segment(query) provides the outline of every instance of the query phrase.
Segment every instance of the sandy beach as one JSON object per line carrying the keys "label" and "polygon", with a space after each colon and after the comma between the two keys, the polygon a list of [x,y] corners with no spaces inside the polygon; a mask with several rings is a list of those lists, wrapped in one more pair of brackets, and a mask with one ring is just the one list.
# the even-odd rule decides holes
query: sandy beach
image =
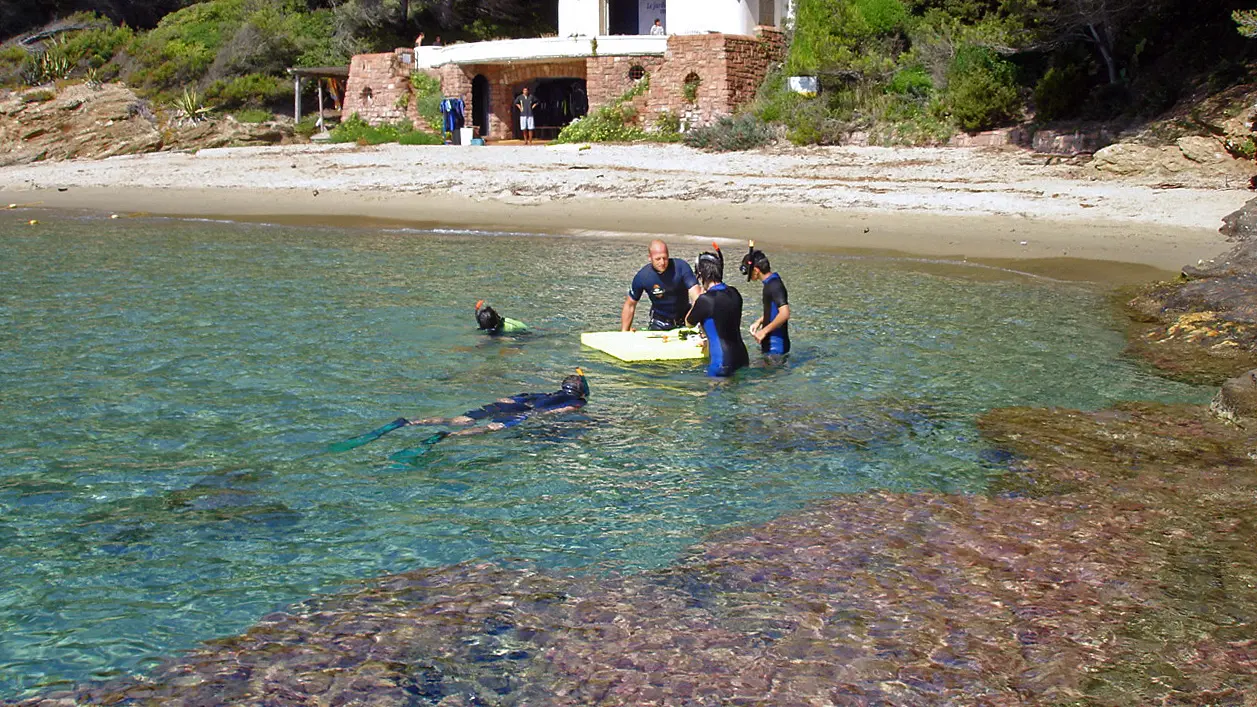
{"label": "sandy beach", "polygon": [[960,148],[783,148],[731,154],[702,153],[680,145],[504,146],[487,147],[314,145],[226,148],[23,165],[0,169],[0,199],[24,206],[268,221],[490,228],[524,232],[647,236],[659,234],[738,240],[754,238],[769,247],[903,253],[948,259],[1017,262],[1020,269],[1091,280],[1096,270],[1077,261],[1106,261],[1140,267],[1109,269],[1104,279],[1148,279],[1156,272],[1170,272],[1226,250],[1225,240],[1216,232],[1222,218],[1253,196],[1243,188],[1206,188],[1103,179],[1085,166],[1051,165],[1022,151]]}

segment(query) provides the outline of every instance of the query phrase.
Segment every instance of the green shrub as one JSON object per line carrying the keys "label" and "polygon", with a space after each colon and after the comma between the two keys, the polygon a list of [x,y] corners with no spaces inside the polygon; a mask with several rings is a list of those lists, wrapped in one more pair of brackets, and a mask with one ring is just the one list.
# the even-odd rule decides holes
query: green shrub
{"label": "green shrub", "polygon": [[249,74],[226,80],[214,81],[205,91],[207,99],[225,107],[248,107],[255,108],[271,106],[292,98],[292,85],[279,77],[260,74]]}
{"label": "green shrub", "polygon": [[932,78],[924,67],[917,65],[902,69],[895,73],[887,85],[886,89],[889,93],[918,98],[925,98],[933,92],[934,87]]}
{"label": "green shrub", "polygon": [[410,80],[417,113],[427,123],[430,128],[439,129],[443,123],[443,118],[440,108],[440,104],[443,98],[439,79],[422,72],[416,72],[411,74]]}
{"label": "green shrub", "polygon": [[697,74],[691,73],[685,79],[682,86],[682,95],[685,100],[690,103],[695,103],[697,100],[699,88],[701,84],[701,78]]}
{"label": "green shrub", "polygon": [[1014,67],[989,49],[975,46],[967,46],[960,49],[952,63],[948,75],[948,84],[944,97],[943,108],[956,122],[960,128],[972,132],[990,128],[1007,121],[1018,114],[1022,106],[1015,78]]}
{"label": "green shrub", "polygon": [[205,119],[213,109],[205,104],[202,98],[196,90],[185,88],[182,93],[174,98],[170,104],[179,118],[195,122]]}
{"label": "green shrub", "polygon": [[573,121],[562,129],[555,141],[561,143],[588,142],[630,142],[648,139],[648,135],[638,126],[624,124],[621,114],[609,106],[604,106],[593,113]]}
{"label": "green shrub", "polygon": [[1239,140],[1227,139],[1224,145],[1225,149],[1233,156],[1240,159],[1252,160],[1257,158],[1257,144],[1251,136],[1246,136]]}
{"label": "green shrub", "polygon": [[55,92],[48,90],[37,90],[23,93],[20,100],[23,104],[49,101],[55,98]]}
{"label": "green shrub", "polygon": [[1085,72],[1075,64],[1064,67],[1051,67],[1037,83],[1034,90],[1036,117],[1042,120],[1053,120],[1073,116],[1084,102],[1088,95]]}
{"label": "green shrub", "polygon": [[426,131],[415,130],[400,135],[398,142],[404,145],[440,145],[445,143],[442,137]]}
{"label": "green shrub", "polygon": [[658,133],[666,135],[680,133],[681,120],[678,114],[669,110],[665,110],[658,113],[654,122],[655,129]]}
{"label": "green shrub", "polygon": [[751,113],[744,113],[735,117],[723,116],[713,125],[696,128],[686,133],[684,137],[685,144],[700,149],[718,151],[735,151],[752,149],[769,143],[772,139],[772,133],[768,126]]}
{"label": "green shrub", "polygon": [[294,132],[305,137],[309,137],[316,133],[319,129],[318,123],[319,117],[317,114],[307,114],[294,124]]}
{"label": "green shrub", "polygon": [[416,131],[409,121],[403,120],[390,124],[383,124],[379,126],[371,126],[355,114],[331,131],[330,142],[340,143],[353,142],[364,145],[373,145],[394,142],[400,142],[404,140],[403,144],[442,144],[444,140],[434,135],[421,131]]}
{"label": "green shrub", "polygon": [[274,114],[270,111],[262,109],[252,108],[248,108],[235,112],[234,116],[236,120],[242,123],[261,123],[270,121],[274,118]]}

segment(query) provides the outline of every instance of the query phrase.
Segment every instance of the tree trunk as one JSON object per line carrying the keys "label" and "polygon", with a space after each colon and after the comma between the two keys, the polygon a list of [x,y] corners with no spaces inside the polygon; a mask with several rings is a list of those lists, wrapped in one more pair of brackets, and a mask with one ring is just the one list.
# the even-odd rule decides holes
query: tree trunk
{"label": "tree trunk", "polygon": [[408,30],[409,0],[400,0],[400,31],[403,36],[407,36]]}
{"label": "tree trunk", "polygon": [[1109,32],[1099,32],[1094,24],[1088,24],[1087,28],[1090,34],[1092,41],[1096,44],[1106,68],[1110,85],[1115,85],[1119,83],[1120,79],[1114,56],[1114,50],[1111,44],[1111,38]]}

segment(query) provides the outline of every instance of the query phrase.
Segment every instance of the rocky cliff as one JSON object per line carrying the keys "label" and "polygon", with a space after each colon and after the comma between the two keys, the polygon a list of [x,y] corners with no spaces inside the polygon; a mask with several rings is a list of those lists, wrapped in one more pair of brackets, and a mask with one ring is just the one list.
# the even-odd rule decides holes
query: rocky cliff
{"label": "rocky cliff", "polygon": [[90,85],[83,83],[59,88],[51,85],[14,92],[0,93],[0,166],[47,160],[104,157],[166,150],[287,143],[305,139],[295,136],[291,125],[279,123],[241,123],[230,117],[193,121],[180,121],[164,114],[121,84]]}

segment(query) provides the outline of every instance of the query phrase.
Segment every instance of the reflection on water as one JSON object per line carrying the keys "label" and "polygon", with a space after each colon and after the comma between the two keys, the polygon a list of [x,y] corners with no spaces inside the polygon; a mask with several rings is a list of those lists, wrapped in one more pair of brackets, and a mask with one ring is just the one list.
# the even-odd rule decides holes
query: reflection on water
{"label": "reflection on water", "polygon": [[[555,238],[306,229],[161,220],[110,221],[41,215],[38,229],[2,214],[0,379],[6,392],[0,418],[0,617],[0,695],[142,668],[157,656],[242,629],[278,607],[379,574],[479,560],[525,559],[544,568],[658,569],[713,528],[768,520],[816,499],[868,488],[981,492],[995,463],[973,427],[976,414],[1003,405],[1100,407],[1122,399],[1204,401],[1208,392],[1159,380],[1118,359],[1122,338],[1109,327],[1102,291],[1017,276],[994,278],[894,261],[769,251],[790,288],[796,351],[788,367],[748,370],[726,385],[705,379],[698,364],[625,366],[579,346],[578,331],[615,328],[628,279],[645,260],[645,244]],[[550,390],[578,364],[589,374],[592,397],[580,414],[530,422],[500,434],[445,441],[407,463],[389,459],[428,432],[407,428],[343,454],[324,454],[326,445],[376,428],[396,416],[452,415],[509,393]],[[492,340],[476,333],[471,306],[480,298],[537,330],[529,338]],[[734,281],[747,302],[746,322],[756,315],[759,285]],[[702,244],[676,240],[672,254],[692,259]]]}

